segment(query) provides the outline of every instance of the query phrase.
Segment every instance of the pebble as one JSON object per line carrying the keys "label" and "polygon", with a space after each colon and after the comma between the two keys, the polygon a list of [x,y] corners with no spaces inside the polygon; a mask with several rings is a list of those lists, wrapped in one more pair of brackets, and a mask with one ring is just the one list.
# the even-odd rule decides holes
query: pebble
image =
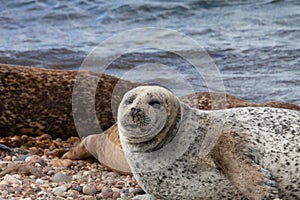
{"label": "pebble", "polygon": [[112,197],[114,199],[121,197],[120,196],[120,192],[113,192]]}
{"label": "pebble", "polygon": [[69,159],[57,159],[50,162],[51,166],[56,167],[60,167],[69,168],[73,165],[73,161]]}
{"label": "pebble", "polygon": [[36,179],[36,181],[34,181],[38,184],[43,184],[45,182],[41,179]]}
{"label": "pebble", "polygon": [[11,156],[7,156],[2,159],[4,161],[12,161],[12,157]]}
{"label": "pebble", "polygon": [[84,171],[83,174],[83,176],[87,176],[92,174],[92,172],[90,171]]}
{"label": "pebble", "polygon": [[[130,200],[134,196],[140,193],[136,189],[138,185],[132,176],[124,175],[110,171],[99,163],[92,160],[81,160],[73,161],[74,164],[68,168],[63,166],[55,167],[50,162],[58,158],[60,153],[74,145],[61,140],[55,140],[55,145],[50,141],[48,136],[45,135],[46,140],[42,141],[38,141],[36,137],[26,137],[26,146],[22,148],[3,142],[12,148],[11,152],[0,155],[0,161],[24,160],[25,165],[29,164],[33,166],[31,169],[40,171],[42,176],[40,177],[36,175],[23,173],[11,175],[3,175],[0,179],[0,199],[31,200],[42,200],[46,199],[53,200],[70,200],[74,199],[85,200],[91,200],[104,199],[111,200],[115,199],[122,200]],[[14,166],[6,162],[0,163],[0,171]],[[0,140],[11,141],[4,137]],[[52,150],[48,150],[51,146]]]}
{"label": "pebble", "polygon": [[132,198],[132,200],[156,200],[156,199],[153,195],[149,194],[146,194],[142,195],[138,195]]}
{"label": "pebble", "polygon": [[104,186],[101,190],[101,192],[107,192],[105,193],[112,192],[113,192],[111,188],[109,188],[106,186]]}
{"label": "pebble", "polygon": [[113,193],[112,189],[108,188],[109,187],[104,186],[101,191],[101,194],[100,194],[102,198],[105,198],[103,199],[107,198],[111,198],[113,194]]}
{"label": "pebble", "polygon": [[91,195],[95,194],[97,191],[95,187],[91,185],[87,185],[83,186],[83,189],[82,190],[84,194]]}
{"label": "pebble", "polygon": [[141,188],[136,188],[132,190],[131,193],[136,194],[145,194],[144,190]]}
{"label": "pebble", "polygon": [[12,160],[15,161],[27,161],[25,160],[31,157],[31,155],[26,154],[28,155],[22,155],[17,157]]}
{"label": "pebble", "polygon": [[67,190],[67,187],[65,186],[60,186],[52,189],[52,193],[58,196],[62,196],[64,192],[68,191]]}
{"label": "pebble", "polygon": [[129,198],[127,194],[121,194],[121,196],[120,196],[122,200],[129,200],[130,198],[130,196]]}
{"label": "pebble", "polygon": [[113,188],[115,187],[111,188],[112,192],[121,192],[121,189],[117,188]]}
{"label": "pebble", "polygon": [[68,196],[73,197],[74,200],[74,196],[75,197],[79,195],[79,192],[75,190],[71,189],[68,191]]}
{"label": "pebble", "polygon": [[85,195],[84,200],[97,200],[97,197],[93,196],[86,196]]}
{"label": "pebble", "polygon": [[19,180],[13,176],[8,174],[5,175],[3,180],[10,184],[19,184],[17,185],[22,184],[22,181]]}
{"label": "pebble", "polygon": [[84,177],[82,175],[76,174],[72,176],[72,180],[80,180]]}
{"label": "pebble", "polygon": [[65,182],[71,182],[72,180],[72,178],[71,178],[64,173],[63,172],[59,172],[55,174],[52,179],[53,182],[58,182],[56,183]]}
{"label": "pebble", "polygon": [[52,176],[56,173],[55,170],[48,170],[47,175]]}
{"label": "pebble", "polygon": [[75,186],[72,188],[72,189],[76,191],[81,192],[83,190],[83,186],[77,186],[79,185]]}

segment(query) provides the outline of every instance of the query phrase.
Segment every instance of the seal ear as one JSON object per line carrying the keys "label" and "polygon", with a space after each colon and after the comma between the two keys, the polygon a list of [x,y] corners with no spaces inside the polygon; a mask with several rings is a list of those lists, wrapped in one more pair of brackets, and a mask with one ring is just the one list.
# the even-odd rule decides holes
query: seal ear
{"label": "seal ear", "polygon": [[210,154],[216,166],[220,168],[224,174],[236,187],[239,190],[249,199],[274,199],[278,198],[278,186],[277,182],[273,178],[271,172],[259,165],[258,162],[254,147],[251,147],[247,142],[247,136],[240,133],[235,133],[229,131],[221,135],[218,142]]}

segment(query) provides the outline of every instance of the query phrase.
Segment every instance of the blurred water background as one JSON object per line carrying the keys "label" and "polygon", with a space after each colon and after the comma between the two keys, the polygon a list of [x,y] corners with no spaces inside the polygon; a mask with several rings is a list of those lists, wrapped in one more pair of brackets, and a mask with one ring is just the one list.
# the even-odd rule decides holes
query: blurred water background
{"label": "blurred water background", "polygon": [[[224,82],[226,92],[251,101],[260,102],[274,100],[290,102],[300,105],[300,0],[256,0],[250,1],[238,0],[232,1],[228,0],[172,1],[161,0],[129,1],[63,0],[59,1],[49,0],[14,0],[8,1],[0,0],[0,63],[27,65],[38,67],[66,69],[77,69],[88,54],[102,41],[119,32],[135,28],[154,27],[173,29],[186,34],[196,40],[211,56],[221,72]],[[132,63],[138,64],[147,61],[154,62],[158,60],[162,63],[169,65],[177,65],[183,72],[186,68],[178,58],[168,54],[154,52],[144,55],[139,53],[126,55],[114,62],[111,66],[111,73],[118,76],[123,71],[132,67]],[[201,78],[190,77],[193,84],[198,85],[199,92],[205,90]],[[140,74],[141,78],[148,74]]]}

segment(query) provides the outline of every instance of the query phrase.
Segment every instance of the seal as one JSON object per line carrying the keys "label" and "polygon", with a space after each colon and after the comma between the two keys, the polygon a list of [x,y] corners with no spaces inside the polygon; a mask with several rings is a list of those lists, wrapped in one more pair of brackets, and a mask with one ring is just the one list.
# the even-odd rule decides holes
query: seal
{"label": "seal", "polygon": [[[72,108],[72,98],[73,90],[78,71],[71,70],[48,69],[2,64],[0,62],[0,132],[1,136],[16,135],[21,135],[25,134],[35,136],[44,134],[48,134],[55,138],[59,137],[64,139],[78,135],[74,122]],[[98,85],[96,92],[95,110],[101,127],[104,131],[111,127],[115,122],[111,108],[112,101],[118,106],[123,95],[129,90],[142,84],[140,83],[135,83],[112,76],[93,72],[81,72],[90,80],[99,78]],[[190,106],[194,106],[202,105],[198,108],[210,107],[210,93],[200,93],[195,95],[192,94],[184,97]],[[114,96],[120,96],[119,99],[114,99],[112,94],[117,83],[121,87],[118,91],[122,93]],[[296,105],[287,103],[280,103],[287,108],[298,109],[300,112],[300,107]],[[241,100],[227,96],[228,102],[233,102],[229,104],[236,102],[245,105]],[[83,90],[88,92],[94,89],[86,84],[82,84]],[[87,99],[78,99],[80,102],[88,104]],[[90,131],[86,134],[93,134]],[[121,80],[123,84],[119,84]],[[86,122],[86,119],[81,120]]]}
{"label": "seal", "polygon": [[[72,98],[74,86],[78,72],[77,70],[69,70],[49,69],[20,66],[4,64],[0,64],[0,132],[1,136],[16,135],[21,135],[25,134],[33,136],[38,136],[44,134],[50,134],[54,139],[58,137],[64,139],[74,136],[78,136],[73,117],[74,110],[72,110]],[[91,81],[97,81],[96,95],[92,98],[96,98],[95,107],[99,123],[104,131],[112,126],[115,122],[111,108],[112,99],[118,103],[123,95],[117,100],[112,98],[112,94],[115,86],[120,80],[119,78],[105,74],[102,74],[94,72],[82,71],[81,74]],[[141,84],[123,80],[121,91],[125,92]],[[94,89],[87,83],[82,83],[82,90],[88,92]],[[83,103],[89,104],[88,99],[77,99]],[[83,122],[88,120],[82,119]],[[77,96],[80,97],[79,93]]]}
{"label": "seal", "polygon": [[126,93],[119,107],[118,114],[118,123],[120,140],[128,162],[140,186],[148,193],[154,194],[157,198],[168,199],[271,199],[279,198],[290,199],[300,199],[300,175],[299,171],[300,153],[299,149],[300,117],[300,112],[283,109],[253,107],[208,111],[194,109],[183,103],[167,89],[156,86],[140,86]]}
{"label": "seal", "polygon": [[[74,160],[83,159],[94,157],[102,164],[108,168],[119,173],[124,174],[132,174],[131,170],[127,162],[119,140],[118,128],[117,124],[115,124],[107,130],[102,133],[104,134],[93,134],[86,137],[76,146],[71,148],[70,150],[62,156],[62,159],[70,159]],[[220,99],[224,98],[224,94],[218,93],[201,92],[197,92],[189,95],[180,97],[179,99],[190,106],[204,110],[212,110],[212,104],[211,95],[215,95],[216,104],[220,107],[216,107],[213,109],[220,109],[225,105],[221,105],[222,100]],[[296,105],[284,102],[276,102],[276,101],[261,103],[253,103],[231,95],[226,94],[226,108],[247,107],[273,107],[282,108],[300,111],[300,107]]]}

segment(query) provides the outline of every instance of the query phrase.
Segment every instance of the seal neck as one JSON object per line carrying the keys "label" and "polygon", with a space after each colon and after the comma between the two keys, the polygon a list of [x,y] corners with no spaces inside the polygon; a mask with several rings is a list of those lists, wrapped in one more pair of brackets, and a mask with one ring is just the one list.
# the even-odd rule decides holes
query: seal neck
{"label": "seal neck", "polygon": [[158,150],[162,148],[166,145],[172,141],[172,140],[176,135],[178,131],[182,117],[181,104],[178,107],[177,114],[171,126],[167,127],[166,126],[162,132],[168,131],[167,132],[166,137],[165,137],[152,149],[147,151],[154,151]]}

